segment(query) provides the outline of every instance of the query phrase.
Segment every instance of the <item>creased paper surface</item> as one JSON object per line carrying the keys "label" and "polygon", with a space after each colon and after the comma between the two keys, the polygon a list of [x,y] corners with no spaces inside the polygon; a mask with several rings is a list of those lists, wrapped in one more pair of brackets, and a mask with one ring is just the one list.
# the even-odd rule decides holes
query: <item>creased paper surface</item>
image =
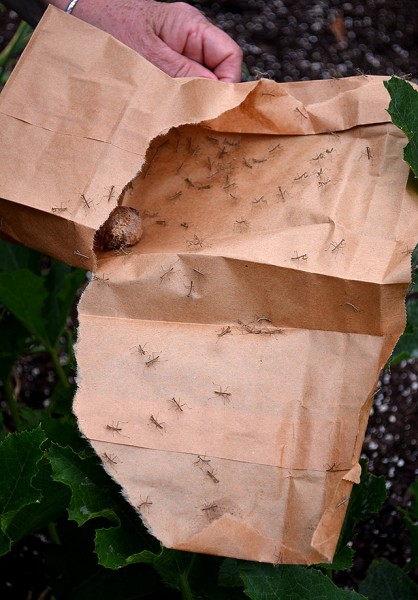
{"label": "creased paper surface", "polygon": [[[269,562],[312,563],[332,560],[353,483],[359,482],[359,455],[377,378],[405,325],[404,295],[410,278],[410,252],[416,242],[418,221],[417,198],[401,155],[406,138],[389,122],[383,78],[367,77],[289,84],[267,81],[230,85],[199,79],[171,79],[107,35],[59,11],[49,8],[13,77],[0,99],[0,119],[3,135],[0,190],[3,233],[61,259],[96,272],[79,306],[78,389],[75,405],[79,425],[150,529],[167,547]],[[136,246],[108,252],[94,248],[94,234],[117,203],[140,210],[145,233]]]}

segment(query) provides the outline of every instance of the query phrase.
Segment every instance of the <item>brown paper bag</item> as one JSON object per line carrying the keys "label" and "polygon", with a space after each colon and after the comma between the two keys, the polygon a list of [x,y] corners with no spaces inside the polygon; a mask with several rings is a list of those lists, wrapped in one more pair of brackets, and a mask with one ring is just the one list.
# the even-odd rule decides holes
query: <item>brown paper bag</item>
{"label": "brown paper bag", "polygon": [[[353,483],[359,480],[358,460],[377,378],[405,325],[404,294],[410,279],[410,249],[415,245],[418,220],[417,199],[408,183],[408,166],[402,162],[403,135],[390,122],[385,110],[389,101],[382,78],[370,77],[286,84],[265,81],[232,85],[200,79],[170,79],[112,37],[50,7],[0,99],[1,152],[0,211],[4,233],[67,262],[96,271],[79,307],[78,390],[74,407],[80,427],[154,535],[167,547],[269,562],[312,563],[332,560]],[[144,235],[135,246],[100,251],[93,238],[117,203],[140,210]]]}

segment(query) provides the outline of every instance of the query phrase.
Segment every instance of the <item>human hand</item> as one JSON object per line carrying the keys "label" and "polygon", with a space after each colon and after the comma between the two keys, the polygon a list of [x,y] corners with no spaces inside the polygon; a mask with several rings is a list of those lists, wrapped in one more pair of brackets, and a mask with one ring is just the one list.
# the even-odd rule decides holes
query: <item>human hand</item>
{"label": "human hand", "polygon": [[242,52],[238,45],[224,32],[209,22],[197,9],[183,2],[168,4],[151,0],[79,0],[73,11],[73,15],[102,29],[135,50],[153,64],[172,77],[196,76],[228,82],[237,82],[241,81]]}

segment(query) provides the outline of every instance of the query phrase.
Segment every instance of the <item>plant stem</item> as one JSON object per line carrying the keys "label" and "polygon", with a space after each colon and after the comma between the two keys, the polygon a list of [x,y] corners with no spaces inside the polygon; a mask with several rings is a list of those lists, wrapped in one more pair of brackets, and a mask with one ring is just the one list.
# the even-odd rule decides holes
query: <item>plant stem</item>
{"label": "plant stem", "polygon": [[65,388],[69,388],[70,384],[64,370],[61,365],[59,359],[58,355],[55,349],[56,348],[48,348],[52,358],[56,372],[61,382],[64,386]]}
{"label": "plant stem", "polygon": [[26,37],[31,30],[31,27],[26,23],[23,20],[19,25],[14,35],[10,41],[4,49],[0,53],[0,68],[4,68],[7,64],[11,57],[14,52],[21,49],[23,39]]}
{"label": "plant stem", "polygon": [[189,573],[193,565],[197,555],[193,553],[192,557],[186,570],[180,573],[179,575],[180,589],[182,597],[182,600],[193,600],[193,595],[189,583],[188,579],[189,577]]}
{"label": "plant stem", "polygon": [[182,600],[193,600],[193,596],[189,585],[187,574],[183,573],[181,573],[179,577],[180,587],[181,594]]}
{"label": "plant stem", "polygon": [[4,382],[4,386],[6,395],[7,403],[10,414],[16,431],[19,431],[21,428],[21,421],[18,410],[17,401],[11,386],[10,381],[10,375]]}
{"label": "plant stem", "polygon": [[52,522],[49,522],[47,526],[51,541],[60,546],[61,542],[55,523],[51,521]]}

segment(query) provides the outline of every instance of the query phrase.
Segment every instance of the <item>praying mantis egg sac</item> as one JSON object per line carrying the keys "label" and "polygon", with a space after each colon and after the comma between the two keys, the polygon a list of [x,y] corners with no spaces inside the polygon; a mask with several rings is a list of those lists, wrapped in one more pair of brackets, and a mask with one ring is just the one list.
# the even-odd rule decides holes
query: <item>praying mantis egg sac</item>
{"label": "praying mantis egg sac", "polygon": [[126,206],[117,206],[111,212],[107,220],[101,225],[96,234],[96,241],[101,250],[116,250],[126,247],[135,245],[141,239],[143,232],[141,215],[137,209]]}

